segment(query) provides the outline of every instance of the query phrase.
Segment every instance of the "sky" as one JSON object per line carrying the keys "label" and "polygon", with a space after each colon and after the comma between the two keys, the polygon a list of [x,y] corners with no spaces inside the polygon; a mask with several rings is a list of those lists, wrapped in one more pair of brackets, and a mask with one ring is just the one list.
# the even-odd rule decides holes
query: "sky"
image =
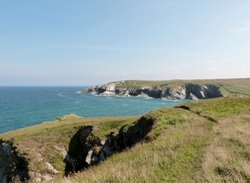
{"label": "sky", "polygon": [[44,0],[40,1],[28,0],[14,0],[8,1],[0,0],[0,85],[4,86],[9,85],[29,85],[64,86],[101,84],[110,81],[138,79],[162,80],[179,79],[239,78],[250,77],[250,0],[205,0],[201,1],[193,0],[90,0]]}

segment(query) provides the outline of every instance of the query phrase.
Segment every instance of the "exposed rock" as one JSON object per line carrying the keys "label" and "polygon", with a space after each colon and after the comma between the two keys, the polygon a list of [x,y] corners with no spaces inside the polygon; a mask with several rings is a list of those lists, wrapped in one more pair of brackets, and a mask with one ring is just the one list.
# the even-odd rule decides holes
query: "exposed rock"
{"label": "exposed rock", "polygon": [[69,147],[68,156],[72,158],[69,162],[65,157],[66,168],[65,169],[65,174],[68,175],[79,171],[85,169],[102,161],[109,157],[115,153],[120,152],[125,149],[129,148],[146,137],[146,136],[151,130],[154,122],[150,119],[141,118],[139,121],[132,126],[128,127],[129,126],[124,126],[120,128],[119,132],[115,133],[111,133],[103,140],[93,134],[93,128],[90,126],[81,127],[78,131],[72,138]]}
{"label": "exposed rock", "polygon": [[88,153],[88,154],[85,161],[87,163],[90,165],[91,163],[92,158],[93,150],[90,150]]}
{"label": "exposed rock", "polygon": [[127,96],[146,97],[144,98],[150,97],[155,98],[176,99],[192,99],[194,100],[211,98],[222,97],[222,95],[220,91],[218,86],[212,85],[188,84],[181,84],[171,88],[162,88],[158,87],[154,88],[150,86],[146,87],[138,88],[120,88],[117,86],[120,82],[112,82],[114,83],[110,83],[103,85],[99,85],[88,89],[88,92],[98,94],[96,95],[103,96]]}
{"label": "exposed rock", "polygon": [[110,147],[110,143],[109,143],[105,145],[104,146],[102,150],[104,154],[106,157],[110,156],[114,153],[112,148]]}
{"label": "exposed rock", "polygon": [[4,154],[8,156],[11,155],[11,147],[10,143],[4,142],[2,144],[2,149]]}
{"label": "exposed rock", "polygon": [[103,139],[101,142],[102,146],[103,145],[106,143],[106,139]]}
{"label": "exposed rock", "polygon": [[93,132],[93,127],[91,126],[83,126],[85,127],[81,127],[78,131],[72,138],[69,145],[69,149],[66,157],[64,160],[66,164],[65,173],[67,175],[73,173],[74,173],[89,166],[90,159],[92,159],[92,152],[91,154],[87,161],[86,160],[87,156],[88,156],[90,151],[95,149],[99,149],[95,147],[101,146],[101,140],[100,138],[93,135],[92,130]]}
{"label": "exposed rock", "polygon": [[51,163],[47,162],[45,164],[46,168],[55,174],[59,173],[59,171],[55,169]]}
{"label": "exposed rock", "polygon": [[167,97],[169,98],[172,99],[170,98],[177,99],[184,99],[188,98],[187,95],[187,91],[185,86],[184,85],[180,85],[170,90],[169,94],[171,94]]}
{"label": "exposed rock", "polygon": [[42,177],[44,181],[50,181],[54,179],[50,176],[50,175],[46,175]]}
{"label": "exposed rock", "polygon": [[190,93],[190,96],[192,100],[199,100],[194,94]]}
{"label": "exposed rock", "polygon": [[34,178],[34,182],[41,182],[42,181],[41,177],[38,177],[38,176]]}
{"label": "exposed rock", "polygon": [[40,173],[32,171],[30,171],[30,175],[31,179],[35,182],[41,182],[42,180],[42,175]]}
{"label": "exposed rock", "polygon": [[29,180],[30,178],[28,171],[28,162],[24,154],[19,153],[16,148],[11,141],[4,141],[0,139],[0,182],[2,183],[6,183],[11,182],[15,180],[21,182],[23,182]]}

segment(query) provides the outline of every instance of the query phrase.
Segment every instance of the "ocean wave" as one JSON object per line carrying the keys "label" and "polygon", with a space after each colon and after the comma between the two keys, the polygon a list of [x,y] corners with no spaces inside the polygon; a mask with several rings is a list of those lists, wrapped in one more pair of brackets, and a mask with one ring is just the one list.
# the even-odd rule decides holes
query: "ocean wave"
{"label": "ocean wave", "polygon": [[61,93],[57,93],[57,96],[61,97],[65,97],[66,96]]}

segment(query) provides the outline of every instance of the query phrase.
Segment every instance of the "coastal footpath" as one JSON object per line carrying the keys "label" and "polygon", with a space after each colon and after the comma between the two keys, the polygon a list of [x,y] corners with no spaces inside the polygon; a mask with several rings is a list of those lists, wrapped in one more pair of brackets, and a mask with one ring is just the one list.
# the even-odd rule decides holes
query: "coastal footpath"
{"label": "coastal footpath", "polygon": [[226,79],[224,80],[183,80],[161,81],[142,81],[138,80],[124,81],[111,82],[106,84],[94,86],[87,89],[87,92],[97,95],[102,96],[123,96],[127,97],[131,96],[140,97],[146,97],[159,98],[168,100],[179,99],[191,99],[193,100],[214,98],[230,96],[238,96],[242,97],[245,96],[249,96],[249,92],[250,79]]}

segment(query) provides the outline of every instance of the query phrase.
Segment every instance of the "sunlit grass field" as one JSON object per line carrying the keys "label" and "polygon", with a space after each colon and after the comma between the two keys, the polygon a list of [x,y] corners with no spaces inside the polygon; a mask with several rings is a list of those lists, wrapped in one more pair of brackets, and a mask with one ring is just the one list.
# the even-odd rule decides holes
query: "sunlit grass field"
{"label": "sunlit grass field", "polygon": [[[65,165],[62,159],[64,159],[61,148],[67,150],[70,139],[76,132],[80,126],[90,125],[94,126],[94,133],[102,139],[111,132],[118,131],[121,126],[126,125],[133,125],[140,117],[93,118],[84,118],[72,115],[56,119],[55,121],[44,123],[40,125],[18,130],[1,135],[0,138],[7,139],[13,139],[19,150],[27,154],[30,170],[36,171],[45,174],[52,174],[54,178],[54,182],[162,182],[250,182],[250,98],[221,98],[191,103],[180,107],[168,107],[150,112],[143,117],[146,119],[151,119],[155,122],[153,128],[144,140],[132,147],[114,155],[97,165],[66,178],[63,177]],[[47,162],[51,163],[58,172],[57,174],[49,171],[44,164]]]}

